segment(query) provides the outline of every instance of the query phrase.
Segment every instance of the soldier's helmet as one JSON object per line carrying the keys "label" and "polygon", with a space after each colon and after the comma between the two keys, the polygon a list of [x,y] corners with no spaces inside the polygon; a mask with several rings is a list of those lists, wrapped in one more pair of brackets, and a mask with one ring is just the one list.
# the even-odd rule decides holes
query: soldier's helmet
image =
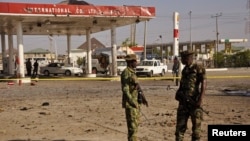
{"label": "soldier's helmet", "polygon": [[127,61],[137,60],[137,58],[135,54],[128,54],[125,58],[126,62]]}
{"label": "soldier's helmet", "polygon": [[187,50],[185,51],[184,51],[180,53],[181,55],[181,57],[185,57],[191,55],[195,54],[194,53],[193,51]]}

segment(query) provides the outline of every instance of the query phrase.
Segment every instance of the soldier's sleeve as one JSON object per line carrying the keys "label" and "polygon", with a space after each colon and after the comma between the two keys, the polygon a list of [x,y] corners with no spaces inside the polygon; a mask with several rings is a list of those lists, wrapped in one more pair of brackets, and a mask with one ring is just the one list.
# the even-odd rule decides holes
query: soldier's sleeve
{"label": "soldier's sleeve", "polygon": [[206,71],[204,67],[202,65],[199,69],[200,75],[201,89],[200,87],[201,92],[200,90],[200,96],[198,100],[197,105],[200,106],[203,98],[205,94],[206,86],[207,85],[206,78],[207,80],[206,75]]}
{"label": "soldier's sleeve", "polygon": [[206,73],[206,69],[203,67],[201,67],[202,79],[203,80],[207,79]]}
{"label": "soldier's sleeve", "polygon": [[121,77],[122,89],[123,95],[124,95],[126,100],[131,106],[136,107],[136,100],[135,102],[131,95],[129,87],[130,83],[130,74],[129,74],[130,72],[125,70],[122,74]]}
{"label": "soldier's sleeve", "polygon": [[198,80],[199,78],[201,82],[202,81],[208,78],[206,76],[206,71],[204,67],[200,65],[198,65],[197,68],[198,78],[199,76]]}

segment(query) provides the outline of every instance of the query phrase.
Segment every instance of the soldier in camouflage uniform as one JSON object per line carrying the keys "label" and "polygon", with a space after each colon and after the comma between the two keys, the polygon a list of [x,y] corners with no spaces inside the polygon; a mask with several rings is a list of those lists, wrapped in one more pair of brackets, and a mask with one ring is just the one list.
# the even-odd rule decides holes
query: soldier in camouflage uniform
{"label": "soldier in camouflage uniform", "polygon": [[127,68],[122,72],[121,77],[121,86],[123,94],[122,99],[122,107],[125,108],[126,119],[127,123],[128,133],[128,141],[137,141],[137,135],[139,120],[139,115],[140,105],[138,102],[138,95],[137,86],[138,82],[137,77],[135,73],[135,69],[137,64],[136,57],[134,54],[129,54],[131,55],[127,55],[125,58],[127,62]]}
{"label": "soldier in camouflage uniform", "polygon": [[[206,72],[204,67],[195,63],[193,63],[193,52],[189,51],[185,51],[181,53],[181,61],[184,66],[185,64],[185,66],[182,71],[182,78],[181,76],[180,86],[176,93],[175,99],[179,101],[179,103],[177,111],[177,119],[175,135],[176,137],[176,141],[183,141],[184,134],[187,128],[187,124],[189,117],[191,117],[192,127],[192,141],[200,141],[201,124],[203,113],[201,108],[201,104],[203,97],[205,93],[206,85]],[[183,97],[187,97],[191,100],[183,99]],[[194,102],[192,103],[192,105],[190,101]]]}

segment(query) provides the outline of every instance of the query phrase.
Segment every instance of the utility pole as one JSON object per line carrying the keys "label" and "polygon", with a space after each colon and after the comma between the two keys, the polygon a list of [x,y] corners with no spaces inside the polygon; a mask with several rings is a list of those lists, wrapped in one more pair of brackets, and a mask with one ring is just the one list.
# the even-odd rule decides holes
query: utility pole
{"label": "utility pole", "polygon": [[53,35],[51,33],[48,37],[50,41],[50,52],[51,62],[55,62],[53,60],[52,54],[53,40]]}
{"label": "utility pole", "polygon": [[248,0],[247,3],[248,15],[249,15],[247,19],[246,17],[247,22],[246,23],[246,29],[245,33],[250,35],[249,32],[250,34],[250,0]]}
{"label": "utility pole", "polygon": [[192,20],[191,22],[192,18],[191,17],[192,11],[189,12],[190,20],[190,49],[193,50],[192,43]]}
{"label": "utility pole", "polygon": [[215,55],[216,61],[215,62],[215,66],[218,67],[218,46],[219,42],[218,38],[219,34],[218,29],[218,17],[222,16],[222,13],[218,14],[218,13],[215,15],[211,17],[216,19],[216,46]]}
{"label": "utility pole", "polygon": [[161,48],[160,46],[161,50],[160,49],[161,56],[161,62],[163,62],[163,46],[162,39],[162,35],[159,35],[159,37],[161,40]]}
{"label": "utility pole", "polygon": [[146,58],[146,45],[147,39],[146,41],[147,37],[147,20],[145,21],[144,32],[144,52],[143,57],[145,61]]}

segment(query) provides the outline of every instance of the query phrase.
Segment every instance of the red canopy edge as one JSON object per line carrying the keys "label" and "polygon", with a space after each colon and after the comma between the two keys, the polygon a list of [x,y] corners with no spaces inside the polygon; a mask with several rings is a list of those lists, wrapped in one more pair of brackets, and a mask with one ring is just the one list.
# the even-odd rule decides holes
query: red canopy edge
{"label": "red canopy edge", "polygon": [[16,3],[0,2],[0,15],[3,14],[9,14],[7,15],[16,14],[25,15],[25,14],[29,15],[31,14],[38,15],[42,14],[43,15],[66,15],[68,16],[73,15],[81,16],[79,15],[88,16],[122,16],[120,17],[132,16],[155,17],[155,7],[130,6],[105,6],[85,5],[74,5],[54,4],[40,4],[20,3]]}

